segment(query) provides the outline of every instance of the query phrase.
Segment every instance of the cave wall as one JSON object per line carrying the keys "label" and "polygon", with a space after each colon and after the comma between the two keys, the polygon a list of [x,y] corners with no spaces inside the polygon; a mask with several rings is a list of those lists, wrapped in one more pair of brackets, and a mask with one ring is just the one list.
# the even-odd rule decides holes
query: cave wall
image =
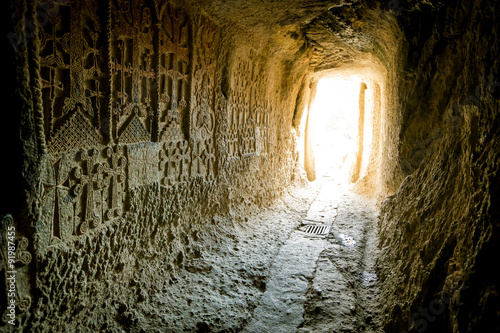
{"label": "cave wall", "polygon": [[[119,329],[138,329],[148,310],[150,297],[172,284],[176,274],[190,259],[199,257],[204,248],[213,247],[232,232],[231,213],[269,204],[296,178],[297,158],[292,118],[302,78],[307,68],[307,48],[300,33],[293,27],[268,35],[269,40],[253,35],[233,22],[212,17],[198,6],[185,2],[92,0],[50,2],[12,1],[11,33],[14,63],[15,93],[20,112],[14,123],[20,125],[22,148],[12,154],[22,157],[22,178],[22,207],[4,209],[11,213],[2,219],[2,233],[12,224],[16,229],[17,258],[16,327],[34,332]],[[2,329],[10,330],[7,303],[1,303]],[[8,277],[7,258],[2,256],[2,277]]]}
{"label": "cave wall", "polygon": [[499,68],[500,51],[498,41],[500,26],[498,19],[499,3],[494,1],[469,0],[456,3],[418,4],[406,7],[397,18],[404,32],[405,45],[402,55],[403,66],[399,88],[401,127],[399,138],[399,164],[406,177],[398,191],[383,203],[379,221],[381,256],[379,263],[379,271],[382,283],[386,328],[386,332],[499,332],[498,316],[499,290],[491,267],[499,251],[498,188],[499,134],[499,101],[500,97]]}

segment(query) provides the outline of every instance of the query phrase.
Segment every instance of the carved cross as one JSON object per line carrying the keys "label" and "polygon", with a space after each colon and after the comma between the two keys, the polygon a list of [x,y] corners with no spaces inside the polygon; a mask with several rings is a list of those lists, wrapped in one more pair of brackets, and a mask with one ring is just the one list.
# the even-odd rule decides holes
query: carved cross
{"label": "carved cross", "polygon": [[190,176],[190,163],[191,161],[189,153],[189,145],[187,141],[179,141],[178,144],[181,153],[179,163],[180,163],[180,167],[179,182],[183,182],[188,180]]}
{"label": "carved cross", "polygon": [[96,163],[97,157],[97,149],[90,149],[89,151],[83,150],[80,153],[80,159],[83,165],[73,169],[73,177],[75,178],[77,185],[76,194],[85,196],[82,202],[81,216],[81,220],[79,228],[79,233],[82,234],[86,232],[90,226],[95,228],[101,223],[101,216],[95,213],[95,200],[94,193],[95,187],[97,187],[101,184],[99,181],[102,177],[103,168]]}
{"label": "carved cross", "polygon": [[199,141],[194,141],[193,146],[192,153],[191,151],[192,159],[191,157],[192,162],[191,167],[191,174],[192,176],[203,175],[203,163],[202,159],[203,149],[203,143]]}
{"label": "carved cross", "polygon": [[104,151],[110,161],[109,164],[105,164],[104,171],[105,176],[110,186],[110,194],[109,192],[110,199],[108,204],[109,206],[105,213],[106,220],[110,220],[121,215],[123,211],[122,207],[125,178],[126,180],[125,167],[128,161],[122,153],[118,151],[118,147],[115,152],[110,146]]}
{"label": "carved cross", "polygon": [[209,180],[213,180],[215,177],[215,153],[213,145],[213,140],[214,139],[210,138],[205,141],[204,161],[206,166],[206,173],[207,171],[206,179]]}
{"label": "carved cross", "polygon": [[73,233],[73,226],[74,206],[73,208],[74,197],[71,192],[69,181],[70,168],[68,155],[64,155],[55,162],[49,158],[43,164],[41,177],[42,179],[42,215],[44,220],[45,226],[51,226],[43,232],[49,241],[56,239],[63,240],[69,239]]}

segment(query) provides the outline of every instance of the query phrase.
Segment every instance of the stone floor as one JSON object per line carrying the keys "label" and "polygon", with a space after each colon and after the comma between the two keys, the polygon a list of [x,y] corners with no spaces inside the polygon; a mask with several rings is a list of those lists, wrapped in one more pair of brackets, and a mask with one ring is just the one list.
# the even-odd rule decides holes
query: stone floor
{"label": "stone floor", "polygon": [[311,236],[298,229],[292,232],[289,238],[281,247],[272,264],[264,293],[253,313],[252,319],[242,332],[380,332],[377,280],[375,272],[375,262],[377,253],[376,210],[374,204],[365,198],[350,191],[348,186],[331,181],[323,181],[320,185],[319,193],[311,205],[302,223],[307,224],[323,224],[331,227],[330,233],[325,237]]}
{"label": "stone floor", "polygon": [[[325,178],[319,181],[292,188],[271,206],[258,210],[251,208],[239,212],[235,206],[228,237],[221,235],[220,244],[208,243],[201,257],[187,262],[184,269],[178,272],[174,280],[165,283],[164,292],[158,294],[142,304],[138,315],[145,332],[249,332],[263,333],[272,332],[381,332],[377,280],[375,269],[377,255],[376,208],[373,202],[351,191],[349,187]],[[325,224],[331,227],[329,234],[322,237],[306,234],[300,227],[309,224]]]}

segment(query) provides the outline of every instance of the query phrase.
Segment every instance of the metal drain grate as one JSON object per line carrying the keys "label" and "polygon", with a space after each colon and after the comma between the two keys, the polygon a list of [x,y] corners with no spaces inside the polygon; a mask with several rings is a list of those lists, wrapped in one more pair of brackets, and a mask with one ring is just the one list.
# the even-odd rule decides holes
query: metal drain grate
{"label": "metal drain grate", "polygon": [[322,236],[327,236],[330,231],[330,226],[318,224],[312,224],[310,225],[305,225],[299,228],[299,230],[306,233],[311,235]]}

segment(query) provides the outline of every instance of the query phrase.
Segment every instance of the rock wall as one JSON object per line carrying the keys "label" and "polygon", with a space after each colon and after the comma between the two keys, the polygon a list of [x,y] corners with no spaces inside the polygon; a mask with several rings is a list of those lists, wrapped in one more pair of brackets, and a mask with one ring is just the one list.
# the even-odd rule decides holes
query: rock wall
{"label": "rock wall", "polygon": [[494,1],[470,0],[451,5],[447,3],[423,4],[405,10],[397,18],[405,33],[405,50],[402,55],[405,75],[400,86],[401,116],[402,122],[399,146],[400,166],[407,176],[398,191],[383,203],[379,221],[382,256],[379,263],[386,317],[386,332],[487,332],[499,331],[498,314],[499,291],[492,268],[499,250],[498,177],[499,145],[499,51],[498,36],[500,29],[498,18],[499,4]]}
{"label": "rock wall", "polygon": [[[23,167],[21,176],[23,205],[2,221],[2,234],[12,226],[16,228],[18,283],[14,299],[17,305],[16,328],[36,332],[116,330],[120,327],[139,331],[138,317],[147,317],[147,305],[138,310],[138,304],[148,304],[149,297],[174,283],[176,274],[188,260],[199,258],[203,250],[232,237],[232,211],[268,205],[297,177],[295,139],[291,131],[294,106],[302,77],[308,68],[303,37],[286,31],[258,39],[233,23],[212,17],[197,6],[182,2],[92,0],[51,2],[33,1],[13,1],[10,31],[16,66],[12,74],[16,79],[16,100],[20,107],[20,116],[10,122],[21,127],[23,151],[12,149]],[[7,322],[7,303],[1,303],[2,329],[14,330]],[[2,256],[2,277],[8,277],[7,256]],[[250,45],[234,41],[251,41]]]}

